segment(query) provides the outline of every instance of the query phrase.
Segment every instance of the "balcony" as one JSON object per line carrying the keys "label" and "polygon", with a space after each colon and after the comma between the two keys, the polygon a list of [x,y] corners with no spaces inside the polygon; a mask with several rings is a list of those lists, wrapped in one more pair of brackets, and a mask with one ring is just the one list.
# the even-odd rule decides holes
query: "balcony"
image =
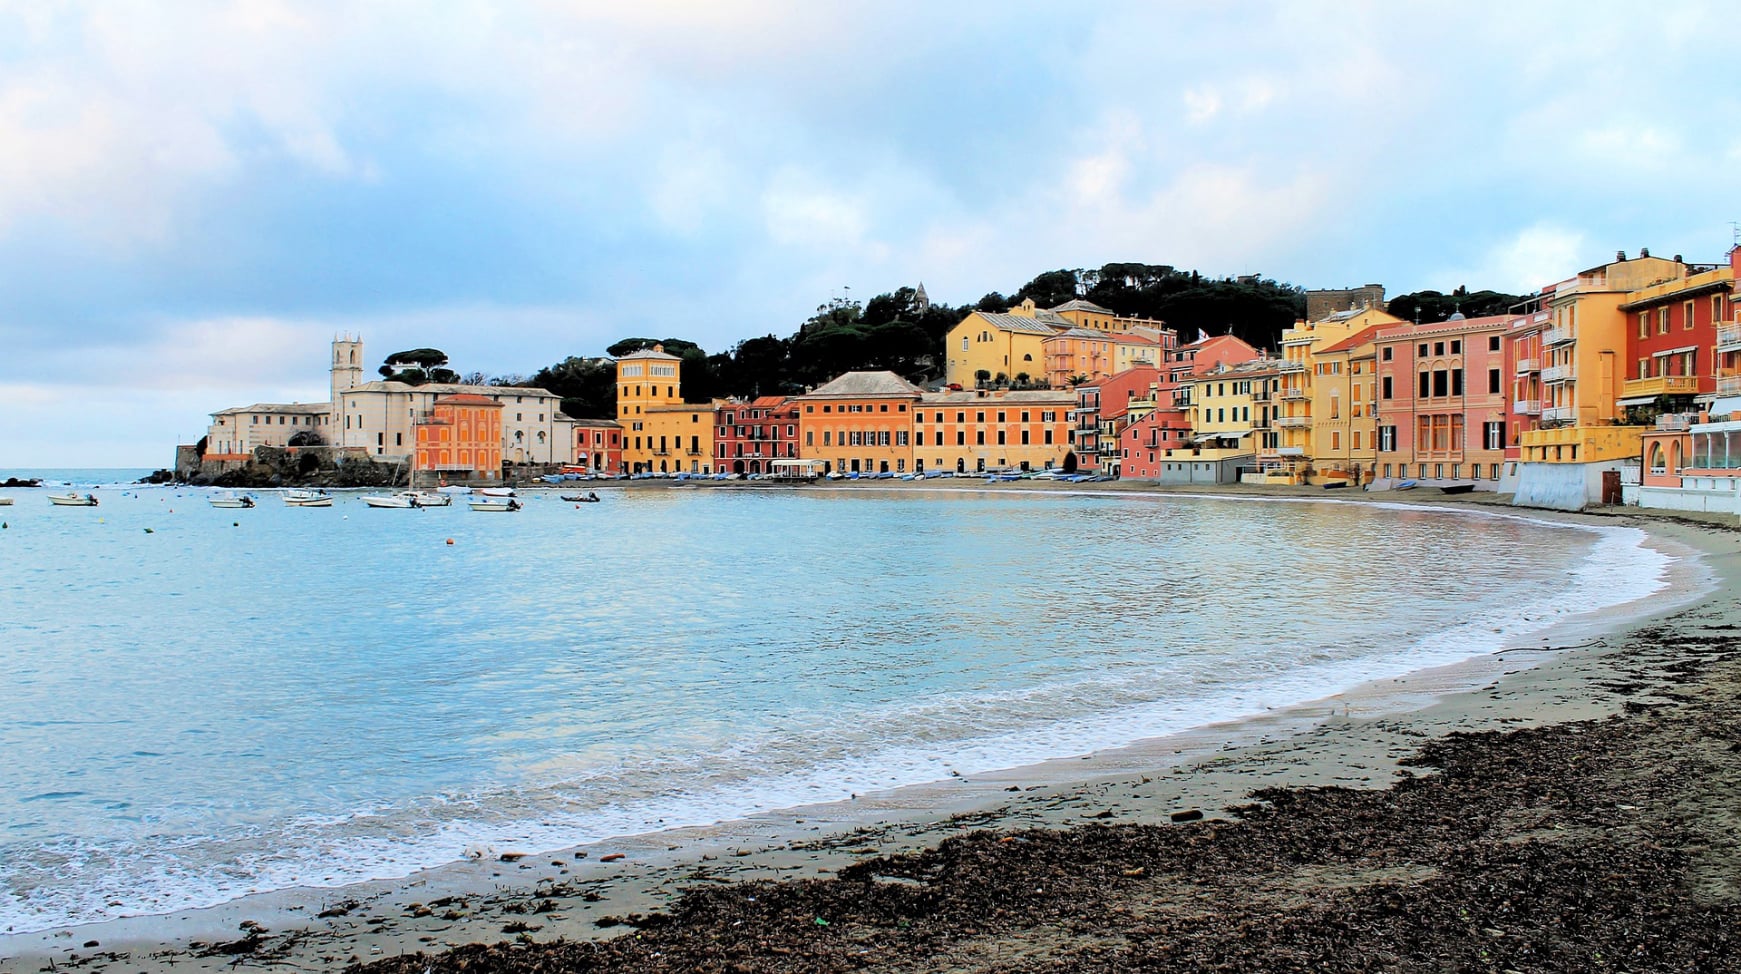
{"label": "balcony", "polygon": [[1575,340],[1575,330],[1570,327],[1560,327],[1546,330],[1543,334],[1543,346],[1550,346],[1570,343]]}
{"label": "balcony", "polygon": [[1545,366],[1541,371],[1541,381],[1546,382],[1552,382],[1565,381],[1573,378],[1571,366],[1565,365]]}
{"label": "balcony", "polygon": [[1280,391],[1279,398],[1283,400],[1296,401],[1305,401],[1310,399],[1310,395],[1303,389],[1288,388]]}
{"label": "balcony", "polygon": [[1734,323],[1719,323],[1716,328],[1716,343],[1718,351],[1741,351],[1741,322]]}
{"label": "balcony", "polygon": [[1538,400],[1514,400],[1511,411],[1516,414],[1533,416],[1542,414],[1542,403]]}
{"label": "balcony", "polygon": [[1688,430],[1695,418],[1694,414],[1674,413],[1661,415],[1657,418],[1656,429],[1660,431],[1671,432],[1684,432]]}
{"label": "balcony", "polygon": [[1276,428],[1283,429],[1293,429],[1306,428],[1311,425],[1311,416],[1276,416],[1271,418],[1271,425]]}
{"label": "balcony", "polygon": [[1304,372],[1306,367],[1304,362],[1300,361],[1283,360],[1277,364],[1278,371],[1285,373],[1292,372]]}
{"label": "balcony", "polygon": [[1627,397],[1659,396],[1668,395],[1697,395],[1699,382],[1698,377],[1666,375],[1646,378],[1626,380],[1623,385],[1623,395]]}
{"label": "balcony", "polygon": [[1535,358],[1523,358],[1516,361],[1515,374],[1520,375],[1524,375],[1541,370],[1540,360]]}
{"label": "balcony", "polygon": [[1564,422],[1576,420],[1577,411],[1575,407],[1544,407],[1541,411],[1541,418],[1543,422]]}
{"label": "balcony", "polygon": [[1730,396],[1741,395],[1741,375],[1724,375],[1716,378],[1716,393],[1721,396]]}

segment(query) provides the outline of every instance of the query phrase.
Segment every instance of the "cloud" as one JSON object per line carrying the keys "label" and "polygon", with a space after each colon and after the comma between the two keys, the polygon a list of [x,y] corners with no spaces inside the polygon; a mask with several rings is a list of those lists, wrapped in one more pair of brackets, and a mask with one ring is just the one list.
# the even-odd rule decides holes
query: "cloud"
{"label": "cloud", "polygon": [[1465,284],[1473,288],[1489,288],[1515,294],[1533,293],[1543,286],[1572,276],[1598,259],[1587,252],[1585,233],[1556,225],[1538,224],[1523,229],[1492,244],[1470,266],[1441,270],[1429,276],[1432,283],[1420,287],[1448,291]]}

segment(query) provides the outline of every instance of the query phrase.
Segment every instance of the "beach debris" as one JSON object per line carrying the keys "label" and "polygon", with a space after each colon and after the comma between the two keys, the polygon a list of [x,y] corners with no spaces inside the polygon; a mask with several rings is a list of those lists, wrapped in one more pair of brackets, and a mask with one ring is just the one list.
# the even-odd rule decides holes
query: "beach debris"
{"label": "beach debris", "polygon": [[1204,816],[1202,810],[1195,808],[1192,808],[1174,812],[1169,815],[1170,820],[1175,823],[1183,823],[1201,820]]}
{"label": "beach debris", "polygon": [[347,916],[350,912],[359,908],[361,904],[355,900],[347,899],[324,909],[317,913],[317,918],[330,918]]}
{"label": "beach debris", "polygon": [[501,862],[511,863],[516,862],[526,857],[526,853],[510,851],[501,853],[498,858]]}
{"label": "beach debris", "polygon": [[627,857],[622,853],[612,853],[600,857],[599,861],[605,863],[618,861]]}

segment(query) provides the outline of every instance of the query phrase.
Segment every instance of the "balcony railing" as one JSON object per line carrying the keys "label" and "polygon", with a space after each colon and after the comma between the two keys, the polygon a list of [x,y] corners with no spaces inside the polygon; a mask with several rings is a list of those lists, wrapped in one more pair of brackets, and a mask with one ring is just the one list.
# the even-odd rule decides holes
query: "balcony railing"
{"label": "balcony railing", "polygon": [[1719,351],[1741,350],[1741,322],[1736,323],[1718,323],[1716,330],[1716,343]]}
{"label": "balcony railing", "polygon": [[1541,367],[1539,359],[1533,358],[1520,358],[1516,363],[1515,374],[1522,375],[1534,372],[1540,371]]}
{"label": "balcony railing", "polygon": [[1311,423],[1311,416],[1276,416],[1271,418],[1271,425],[1277,428],[1290,429],[1308,427]]}
{"label": "balcony railing", "polygon": [[1741,375],[1724,375],[1716,378],[1716,391],[1718,395],[1727,396],[1741,395]]}
{"label": "balcony railing", "polygon": [[1310,399],[1309,393],[1302,389],[1285,388],[1279,392],[1279,398],[1283,400],[1301,401]]}
{"label": "balcony railing", "polygon": [[1523,415],[1540,415],[1542,411],[1542,406],[1540,400],[1514,400],[1512,409],[1513,413]]}
{"label": "balcony railing", "polygon": [[1277,364],[1278,371],[1283,372],[1303,372],[1305,369],[1305,362],[1284,360]]}
{"label": "balcony railing", "polygon": [[1541,381],[1548,382],[1564,381],[1572,377],[1572,367],[1564,365],[1545,366],[1541,371]]}
{"label": "balcony railing", "polygon": [[1697,395],[1699,382],[1698,377],[1666,375],[1646,378],[1626,380],[1623,384],[1623,395],[1630,397],[1674,395]]}
{"label": "balcony railing", "polygon": [[1544,407],[1541,412],[1542,422],[1561,422],[1575,420],[1577,412],[1576,407]]}
{"label": "balcony railing", "polygon": [[1689,429],[1694,417],[1688,414],[1675,413],[1661,415],[1657,418],[1656,429],[1660,431],[1677,432],[1683,432]]}
{"label": "balcony railing", "polygon": [[1549,346],[1568,343],[1575,340],[1575,330],[1569,327],[1547,329],[1543,334],[1543,344]]}

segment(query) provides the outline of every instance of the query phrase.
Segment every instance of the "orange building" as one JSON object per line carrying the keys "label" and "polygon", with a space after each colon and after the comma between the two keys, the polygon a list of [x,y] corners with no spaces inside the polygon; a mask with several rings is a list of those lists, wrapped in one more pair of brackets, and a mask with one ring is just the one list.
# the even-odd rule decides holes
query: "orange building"
{"label": "orange building", "polygon": [[502,467],[502,403],[482,395],[455,394],[435,398],[429,411],[418,415],[414,424],[415,440],[414,470],[434,471],[445,480],[499,480]]}
{"label": "orange building", "polygon": [[848,372],[806,394],[793,398],[800,411],[800,457],[825,461],[825,472],[872,474],[913,471],[913,410],[921,400],[922,390],[890,371],[874,372]]}

